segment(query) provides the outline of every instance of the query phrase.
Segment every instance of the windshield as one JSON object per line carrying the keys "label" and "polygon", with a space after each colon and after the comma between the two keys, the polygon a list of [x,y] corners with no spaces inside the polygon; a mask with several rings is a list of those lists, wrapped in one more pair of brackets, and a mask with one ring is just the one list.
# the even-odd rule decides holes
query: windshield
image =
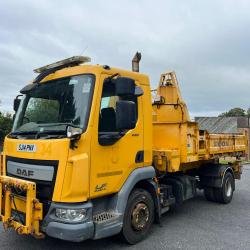
{"label": "windshield", "polygon": [[63,78],[39,84],[25,95],[22,100],[20,106],[16,115],[12,133],[20,134],[25,133],[35,133],[63,131],[65,132],[68,125],[81,128],[81,129],[85,130],[87,125],[94,82],[94,75],[79,75],[77,76]]}

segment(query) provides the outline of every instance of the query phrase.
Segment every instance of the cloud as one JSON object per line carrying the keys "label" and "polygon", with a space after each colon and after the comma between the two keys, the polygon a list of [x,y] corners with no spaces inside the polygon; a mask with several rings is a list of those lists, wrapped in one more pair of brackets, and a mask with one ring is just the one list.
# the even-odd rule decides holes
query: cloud
{"label": "cloud", "polygon": [[183,96],[192,114],[216,114],[236,106],[246,108],[250,106],[249,98],[250,94],[249,86],[250,80],[249,40],[250,36],[249,28],[250,18],[249,12],[250,2],[246,0],[240,0],[236,2],[232,0],[202,1],[189,0],[167,1],[160,0],[156,2],[146,0],[130,1],[118,1],[112,0],[100,1],[45,1],[14,0],[6,2],[2,1],[0,11],[1,18],[0,27],[0,90],[1,110],[12,110],[12,100],[21,88],[34,77],[32,70],[37,67],[74,55],[83,53],[92,57],[94,63],[105,64],[130,69],[132,57],[137,50],[142,51],[141,71],[150,75],[152,87],[156,87],[160,73],[169,69],[175,70],[180,83]]}

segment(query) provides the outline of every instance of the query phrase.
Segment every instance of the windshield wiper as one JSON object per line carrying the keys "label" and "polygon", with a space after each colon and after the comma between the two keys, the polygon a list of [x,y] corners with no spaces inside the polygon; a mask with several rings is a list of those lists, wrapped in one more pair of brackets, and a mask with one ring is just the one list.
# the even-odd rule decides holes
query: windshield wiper
{"label": "windshield wiper", "polygon": [[39,131],[17,131],[15,132],[11,132],[10,135],[30,135],[35,134]]}
{"label": "windshield wiper", "polygon": [[33,135],[34,135],[38,132],[36,131],[15,131],[17,132],[12,132],[7,136],[10,138],[18,138],[18,136]]}
{"label": "windshield wiper", "polygon": [[59,137],[64,136],[66,135],[66,131],[62,130],[47,130],[43,131],[19,131],[10,133],[9,136],[12,138],[17,138],[19,136],[34,135],[35,139],[37,139],[41,137],[41,135],[44,135],[49,138],[52,137]]}
{"label": "windshield wiper", "polygon": [[38,131],[35,136],[35,139],[41,138],[41,135],[43,135],[47,138],[48,136],[48,138],[53,137],[61,137],[62,135],[64,136],[66,135],[66,131],[60,130],[46,130],[44,131]]}
{"label": "windshield wiper", "polygon": [[77,128],[81,128],[80,125],[76,125],[71,123],[47,123],[45,124],[39,124],[36,126],[40,127],[44,127],[57,126],[61,126],[66,125],[64,126],[69,126]]}
{"label": "windshield wiper", "polygon": [[68,125],[69,126],[76,128],[80,128],[81,127],[71,123],[48,123],[46,124],[37,124],[36,126],[40,128],[43,127],[50,127],[61,126],[65,125],[66,127],[66,129],[64,130],[54,130],[34,131],[20,131],[12,132],[8,135],[11,137],[21,135],[19,136],[31,135],[35,135],[35,137],[37,140],[40,136],[41,135],[45,134],[50,135],[54,135],[55,133],[55,137],[57,134],[58,136],[63,135],[66,133]]}

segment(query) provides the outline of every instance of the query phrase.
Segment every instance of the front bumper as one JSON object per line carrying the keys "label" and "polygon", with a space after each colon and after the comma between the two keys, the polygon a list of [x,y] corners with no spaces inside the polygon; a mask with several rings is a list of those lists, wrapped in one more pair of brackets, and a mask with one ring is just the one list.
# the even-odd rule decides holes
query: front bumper
{"label": "front bumper", "polygon": [[93,238],[94,232],[94,226],[92,222],[87,222],[80,224],[67,224],[56,222],[50,222],[46,228],[46,232],[45,232],[48,236],[68,241],[76,242],[80,242],[89,239]]}
{"label": "front bumper", "polygon": [[[45,217],[41,226],[41,230],[49,236],[60,239],[69,241],[78,242],[93,238],[94,236],[94,224],[92,218],[92,205],[91,201],[86,203],[80,203],[82,204],[76,203],[72,204],[60,203],[52,203],[48,213]],[[67,223],[60,220],[55,216],[55,212],[56,208],[79,209],[83,208],[87,210],[87,214],[84,220],[80,223]]]}
{"label": "front bumper", "polygon": [[[44,238],[44,233],[52,237],[64,240],[79,242],[94,237],[94,224],[92,218],[92,202],[70,204],[60,203],[51,203],[49,211],[43,220],[43,205],[36,197],[36,183],[7,176],[0,176],[0,219],[2,220],[4,228],[14,228],[18,234],[30,234],[37,238]],[[86,216],[81,223],[65,223],[55,216],[55,212],[56,208],[77,209],[86,209]],[[13,190],[18,190],[26,193],[26,196],[20,196],[13,192]]]}
{"label": "front bumper", "polygon": [[[43,205],[36,197],[36,183],[7,176],[0,176],[0,219],[2,220],[4,228],[14,228],[18,234],[30,234],[37,238],[43,238],[45,234],[52,237],[73,242],[78,242],[90,239],[99,239],[119,233],[122,227],[122,216],[114,210],[112,211],[101,212],[93,217],[93,205],[91,201],[82,203],[58,203],[52,202],[45,217],[43,219]],[[72,222],[70,223],[58,218],[55,214],[57,208],[66,209],[86,209],[86,217],[80,222]],[[25,196],[18,195],[15,190],[26,192]]]}

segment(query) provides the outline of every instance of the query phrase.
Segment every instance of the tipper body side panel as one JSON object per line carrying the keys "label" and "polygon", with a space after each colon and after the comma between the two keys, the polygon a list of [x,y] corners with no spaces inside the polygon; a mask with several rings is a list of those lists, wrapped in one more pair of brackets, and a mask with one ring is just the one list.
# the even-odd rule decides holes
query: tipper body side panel
{"label": "tipper body side panel", "polygon": [[187,107],[183,99],[182,99],[176,76],[174,72],[168,72],[161,75],[160,82],[158,88],[154,90],[155,94],[153,98],[153,111],[152,115],[153,119],[153,160],[154,164],[160,173],[169,172],[174,172],[190,170],[190,169],[199,167],[205,161],[210,161],[223,155],[227,155],[239,157],[245,155],[247,148],[246,135],[240,134],[210,134],[206,131],[199,129],[198,123],[191,121]]}

